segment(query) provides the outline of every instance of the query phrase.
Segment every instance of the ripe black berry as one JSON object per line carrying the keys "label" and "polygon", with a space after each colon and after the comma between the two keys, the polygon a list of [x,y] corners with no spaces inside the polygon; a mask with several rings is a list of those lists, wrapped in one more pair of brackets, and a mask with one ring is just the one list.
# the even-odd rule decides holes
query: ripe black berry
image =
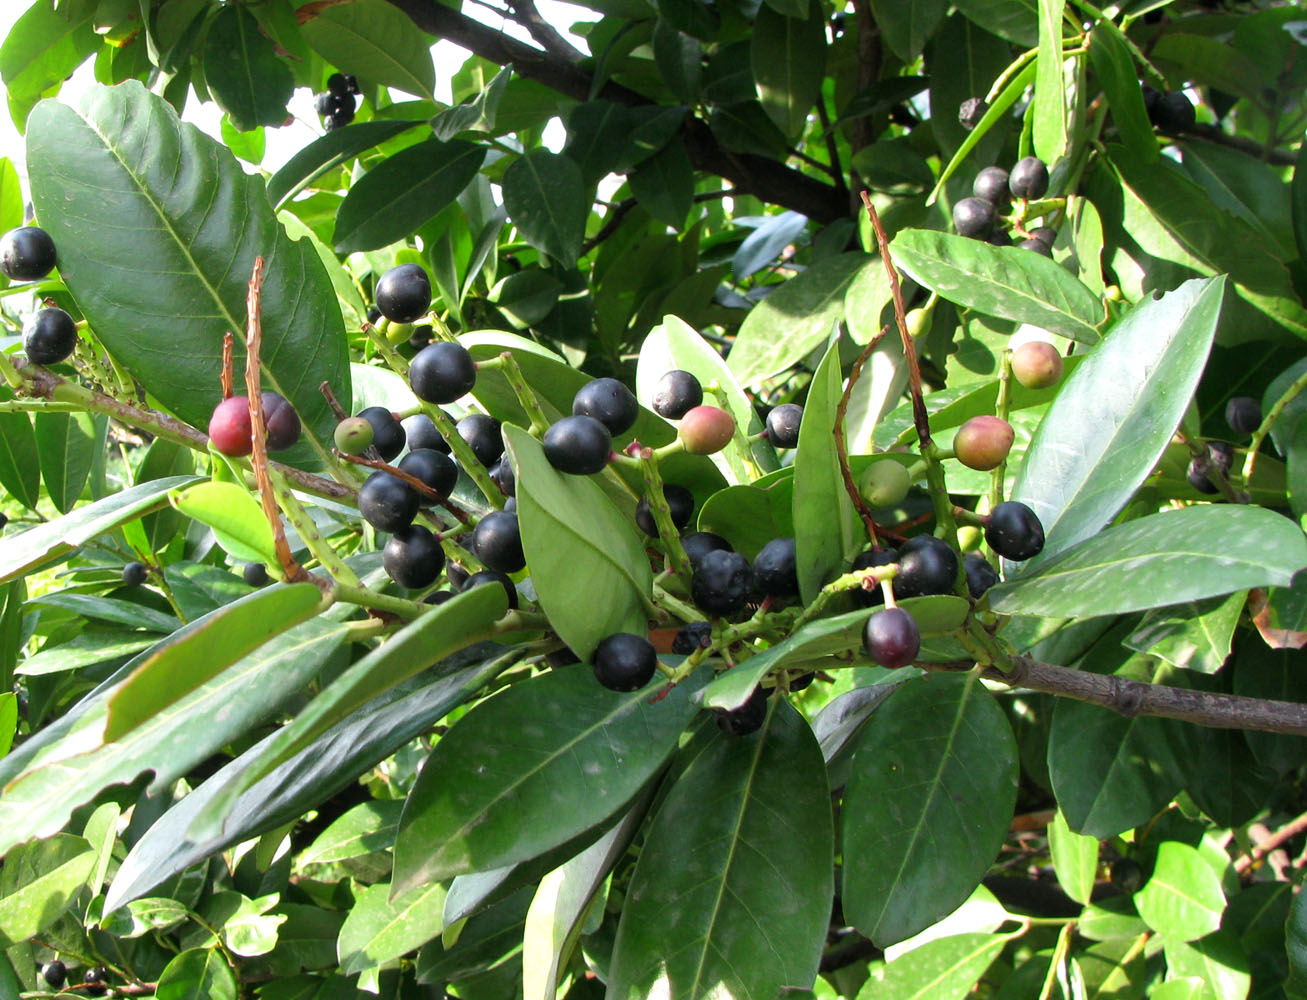
{"label": "ripe black berry", "polygon": [[1045,540],[1043,527],[1033,510],[1021,502],[1007,501],[995,506],[989,516],[984,533],[987,542],[996,553],[1014,561],[1022,561],[1032,558],[1042,550]]}
{"label": "ripe black berry", "polygon": [[1219,489],[1209,477],[1209,473],[1214,469],[1218,469],[1222,476],[1228,476],[1233,460],[1233,448],[1228,442],[1212,441],[1206,444],[1206,458],[1199,457],[1191,460],[1188,467],[1186,476],[1189,483],[1200,492],[1211,495],[1218,493]]}
{"label": "ripe black berry", "polygon": [[73,352],[77,343],[76,323],[67,312],[57,307],[47,307],[37,311],[28,318],[23,327],[22,337],[23,347],[29,359],[34,363],[47,366],[65,361]]}
{"label": "ripe black berry", "polygon": [[429,416],[423,413],[419,413],[404,419],[402,425],[409,450],[430,449],[447,454],[451,452],[450,445],[446,442]]}
{"label": "ripe black berry", "polygon": [[403,264],[389,270],[378,279],[375,289],[375,301],[382,314],[394,323],[410,323],[422,316],[428,309],[432,297],[430,281],[424,269],[416,264]]}
{"label": "ripe black berry", "polygon": [[661,416],[668,419],[680,419],[691,409],[703,403],[703,390],[700,382],[691,372],[677,369],[667,372],[661,377],[656,385],[652,403],[653,410]]}
{"label": "ripe black berry", "polygon": [[266,432],[266,447],[271,451],[281,451],[291,448],[298,442],[301,432],[301,421],[292,404],[278,393],[265,391],[260,394]]}
{"label": "ripe black berry", "polygon": [[[852,560],[851,569],[855,571],[892,564],[899,561],[899,551],[890,547],[877,550],[870,550],[860,554]],[[870,607],[884,604],[883,588],[878,584],[870,589],[858,589],[851,592],[856,603],[863,607]]]}
{"label": "ripe black berry", "polygon": [[84,976],[84,995],[91,996],[104,996],[107,991],[108,970],[102,966],[87,971]]}
{"label": "ripe black berry", "polygon": [[446,602],[455,596],[452,590],[441,589],[433,592],[423,599],[422,603],[437,606]]}
{"label": "ripe black berry", "polygon": [[710,552],[717,551],[733,552],[733,548],[727,540],[715,533],[703,531],[698,531],[685,534],[681,536],[682,545],[692,569],[696,568],[700,560]]}
{"label": "ripe black berry", "polygon": [[367,479],[359,490],[358,505],[361,515],[374,527],[381,531],[396,532],[410,525],[419,511],[419,497],[416,490],[392,474],[378,470]]}
{"label": "ripe black berry", "polygon": [[1047,166],[1038,157],[1028,156],[1018,161],[1011,171],[1009,179],[1009,190],[1014,198],[1035,199],[1043,197],[1048,190],[1049,178]]}
{"label": "ripe black berry", "polygon": [[373,431],[372,443],[383,460],[388,462],[395,458],[405,446],[406,438],[403,428],[390,410],[380,406],[364,408],[358,415],[369,422]]}
{"label": "ripe black berry", "polygon": [[121,572],[121,579],[124,584],[130,586],[138,586],[144,583],[148,577],[147,567],[139,561],[134,561],[126,563]]}
{"label": "ripe black berry", "polygon": [[931,535],[917,535],[901,546],[899,559],[900,569],[893,583],[894,594],[899,598],[952,593],[958,572],[958,554],[943,541]]}
{"label": "ripe black berry", "polygon": [[432,342],[433,338],[431,326],[424,324],[413,328],[408,341],[410,347],[419,350]]}
{"label": "ripe black berry", "polygon": [[10,230],[0,237],[0,272],[13,281],[33,281],[45,277],[57,264],[57,254],[53,240],[45,230],[34,226],[26,226]]}
{"label": "ripe black berry", "polygon": [[438,579],[445,563],[445,556],[440,544],[430,530],[420,525],[410,525],[396,531],[387,541],[383,549],[382,557],[383,567],[388,576],[397,584],[408,589],[419,589],[427,587]]}
{"label": "ripe black berry", "polygon": [[710,615],[731,615],[745,607],[753,589],[753,572],[747,559],[739,553],[717,550],[708,553],[701,557],[693,569],[691,594],[695,604]]}
{"label": "ripe black berry", "polygon": [[711,643],[711,626],[709,622],[703,621],[689,622],[679,629],[673,639],[671,649],[674,654],[687,655],[700,648],[707,648]]}
{"label": "ripe black berry", "polygon": [[1021,249],[1032,251],[1040,254],[1050,259],[1054,258],[1051,246],[1039,239],[1031,238],[1021,241],[1017,246]]}
{"label": "ripe black berry", "polygon": [[490,511],[479,521],[473,533],[473,547],[476,555],[487,567],[505,573],[514,573],[524,568],[525,562],[517,514],[501,511]]}
{"label": "ripe black berry", "polygon": [[797,448],[803,409],[801,405],[792,403],[777,405],[768,413],[765,423],[767,436],[772,445],[779,448]]}
{"label": "ripe black berry", "polygon": [[476,374],[475,365],[468,351],[456,342],[440,341],[427,346],[417,353],[410,364],[409,373],[410,386],[415,394],[424,401],[435,403],[452,403],[475,386]]}
{"label": "ripe black berry", "polygon": [[334,114],[327,116],[324,120],[323,124],[326,131],[331,131],[345,126],[349,124],[353,121],[355,113],[352,108],[344,108]]}
{"label": "ripe black berry", "polygon": [[1109,870],[1109,879],[1112,885],[1122,892],[1129,893],[1135,892],[1144,881],[1143,877],[1144,873],[1140,864],[1132,858],[1120,858],[1113,862]]}
{"label": "ripe black berry", "polygon": [[349,82],[351,78],[347,78],[344,74],[338,72],[330,75],[326,82],[326,86],[329,93],[333,95],[346,96],[352,93]]}
{"label": "ripe black berry", "polygon": [[967,238],[983,239],[988,235],[994,225],[995,213],[993,203],[981,198],[969,197],[959,200],[953,207],[953,223],[958,234]]}
{"label": "ripe black berry", "polygon": [[1228,425],[1234,432],[1241,434],[1251,433],[1259,427],[1263,418],[1260,403],[1251,396],[1232,397],[1227,404],[1225,412],[1225,418]]}
{"label": "ripe black berry", "polygon": [[500,421],[486,414],[472,413],[460,419],[456,425],[456,429],[461,438],[467,443],[480,463],[489,469],[504,453],[504,445],[502,437]]}
{"label": "ripe black berry", "polygon": [[645,637],[629,633],[616,633],[601,640],[595,649],[592,660],[595,676],[604,687],[621,692],[631,692],[641,689],[649,683],[657,669],[657,656],[655,648]]}
{"label": "ripe black berry", "polygon": [[972,97],[964,100],[959,107],[958,116],[959,124],[968,131],[972,131],[980,121],[988,109],[986,102],[981,97]]}
{"label": "ripe black berry", "polygon": [[1007,171],[997,166],[989,166],[980,170],[973,184],[972,192],[974,196],[996,205],[1001,203],[1007,199],[1009,175]]}
{"label": "ripe black berry", "polygon": [[315,109],[323,118],[336,116],[345,111],[353,112],[354,108],[353,98],[347,94],[339,94],[327,92],[318,95],[315,100]]}
{"label": "ripe black berry", "polygon": [[1150,116],[1153,123],[1162,131],[1172,134],[1179,134],[1192,130],[1196,123],[1196,116],[1193,104],[1183,92],[1176,91],[1165,94],[1158,99]]}
{"label": "ripe black berry", "polygon": [[612,436],[618,436],[629,430],[639,416],[639,404],[633,393],[621,382],[612,378],[600,378],[586,384],[575,394],[572,409],[573,415],[583,415],[593,417],[605,425]]}
{"label": "ripe black berry", "polygon": [[799,592],[797,572],[795,539],[790,536],[771,540],[760,550],[753,563],[755,586],[760,593],[776,598],[787,598],[797,596]]}
{"label": "ripe black berry", "polygon": [[918,626],[911,614],[901,608],[895,607],[883,609],[872,614],[864,625],[863,640],[864,649],[871,658],[884,667],[891,668],[903,667],[911,663],[919,652],[921,639]]}
{"label": "ripe black berry", "polygon": [[508,607],[515,610],[518,606],[518,593],[511,579],[503,572],[491,569],[487,569],[471,574],[462,585],[461,590],[469,590],[479,586],[497,583],[503,588],[508,599]]}
{"label": "ripe black berry", "polygon": [[969,553],[964,558],[964,569],[966,576],[969,593],[973,599],[978,599],[991,587],[1000,582],[997,572],[990,563],[981,556],[975,553]]}
{"label": "ripe black berry", "polygon": [[[688,524],[692,516],[694,507],[694,498],[689,490],[676,484],[666,483],[663,489],[670,510],[672,523],[678,530]],[[645,533],[653,537],[659,537],[659,531],[647,495],[638,502],[635,514],[636,523]]]}
{"label": "ripe black berry", "polygon": [[265,564],[258,562],[250,562],[243,565],[242,576],[247,585],[254,587],[262,587],[270,581]]}
{"label": "ripe black berry", "polygon": [[1040,240],[1046,244],[1051,248],[1055,243],[1057,235],[1057,230],[1049,226],[1041,226],[1028,230],[1031,238]]}
{"label": "ripe black berry", "polygon": [[41,974],[51,988],[57,990],[61,989],[66,981],[66,965],[57,959],[44,965],[41,970]]}
{"label": "ripe black berry", "polygon": [[756,686],[747,701],[736,709],[730,710],[714,709],[715,722],[723,732],[733,736],[745,736],[758,730],[765,720],[767,709],[767,694],[761,686]]}
{"label": "ripe black berry", "polygon": [[[458,467],[456,462],[446,454],[430,449],[420,449],[416,451],[410,451],[399,464],[399,469],[424,483],[442,497],[448,497],[454,488],[458,478]],[[419,506],[431,506],[433,501],[419,492]]]}
{"label": "ripe black berry", "polygon": [[610,432],[606,426],[592,417],[575,415],[560,419],[549,428],[543,436],[542,445],[546,457],[552,466],[562,472],[577,475],[586,475],[599,472],[605,467],[612,449]]}
{"label": "ripe black berry", "polygon": [[[511,503],[514,499],[516,483],[514,469],[509,459],[505,456],[491,466],[489,470],[489,475],[491,479],[499,488],[504,495]],[[505,509],[509,506],[506,502]]]}
{"label": "ripe black berry", "polygon": [[1012,246],[1013,242],[1011,236],[1007,231],[1001,230],[994,230],[985,241],[990,245],[1002,247]]}

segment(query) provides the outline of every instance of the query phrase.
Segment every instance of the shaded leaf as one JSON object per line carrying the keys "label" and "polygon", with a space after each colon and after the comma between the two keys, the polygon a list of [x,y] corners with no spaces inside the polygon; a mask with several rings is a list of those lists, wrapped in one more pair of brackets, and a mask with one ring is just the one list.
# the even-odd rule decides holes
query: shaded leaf
{"label": "shaded leaf", "polygon": [[807,18],[801,19],[784,16],[768,6],[761,7],[756,18],[751,39],[751,58],[757,97],[767,114],[787,137],[794,137],[802,131],[808,115],[819,96],[826,63],[824,17],[819,5],[814,5]]}
{"label": "shaded leaf", "polygon": [[588,193],[579,168],[568,157],[543,150],[537,150],[519,158],[505,171],[502,183],[503,198],[509,217],[527,241],[538,250],[555,258],[565,267],[571,267],[576,262],[584,235],[588,205]]}
{"label": "shaded leaf", "polygon": [[35,435],[42,477],[51,500],[61,513],[68,513],[79,498],[90,474],[94,453],[93,443],[96,437],[93,418],[87,413],[39,413],[35,417]]}
{"label": "shaded leaf", "polygon": [[319,176],[419,124],[414,121],[373,120],[332,130],[307,145],[293,156],[267,180],[267,195],[275,208],[280,208]]}
{"label": "shaded leaf", "polygon": [[194,948],[182,952],[171,959],[159,977],[155,993],[156,1000],[236,1000],[238,994],[235,978],[222,953],[218,949]]}
{"label": "shaded leaf", "polygon": [[414,24],[403,12],[382,0],[355,0],[347,4],[316,7],[312,18],[303,23],[300,29],[305,41],[331,64],[367,83],[393,87],[416,96],[432,99],[435,82],[435,73],[428,35],[414,29]]}
{"label": "shaded leaf", "polygon": [[255,18],[244,7],[229,5],[220,9],[210,22],[206,34],[203,57],[205,82],[211,95],[239,132],[246,132],[263,125],[283,125],[287,117],[286,106],[294,91],[294,79],[288,64],[278,56],[274,43],[262,32]]}

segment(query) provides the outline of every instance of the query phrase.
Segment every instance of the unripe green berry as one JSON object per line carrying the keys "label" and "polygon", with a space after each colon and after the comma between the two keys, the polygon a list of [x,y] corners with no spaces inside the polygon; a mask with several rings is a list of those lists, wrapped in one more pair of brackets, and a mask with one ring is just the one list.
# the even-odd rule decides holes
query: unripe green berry
{"label": "unripe green berry", "polygon": [[908,470],[899,462],[893,459],[883,459],[871,464],[862,475],[859,489],[869,505],[874,508],[894,507],[905,499],[912,484]]}
{"label": "unripe green berry", "polygon": [[915,339],[919,339],[931,330],[932,313],[922,308],[915,308],[907,312],[905,316],[905,323],[909,335]]}
{"label": "unripe green berry", "polygon": [[334,435],[335,446],[344,454],[351,455],[362,454],[373,443],[374,431],[369,421],[362,417],[350,417],[338,422]]}

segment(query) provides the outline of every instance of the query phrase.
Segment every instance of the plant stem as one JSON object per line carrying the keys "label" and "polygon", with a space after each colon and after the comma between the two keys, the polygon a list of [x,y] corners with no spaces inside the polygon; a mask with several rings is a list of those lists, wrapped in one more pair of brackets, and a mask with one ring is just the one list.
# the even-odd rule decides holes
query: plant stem
{"label": "plant stem", "polygon": [[508,381],[530,422],[529,432],[534,436],[543,435],[550,425],[537,396],[527,382],[520,366],[510,351],[504,351],[496,358],[478,365],[478,368],[499,369]]}
{"label": "plant stem", "polygon": [[308,512],[293,494],[285,477],[277,469],[271,469],[270,474],[273,491],[278,506],[295,529],[309,550],[334,582],[361,587],[361,582],[352,569],[339,556],[329,542],[321,535]]}
{"label": "plant stem", "polygon": [[331,588],[330,595],[335,601],[358,605],[371,610],[387,612],[411,620],[430,610],[434,607],[419,602],[377,593],[366,588],[337,581]]}
{"label": "plant stem", "polygon": [[649,506],[659,532],[659,537],[665,548],[675,575],[689,588],[692,576],[692,568],[681,541],[679,533],[673,521],[657,462],[651,457],[640,460],[640,470],[644,478]]}
{"label": "plant stem", "polygon": [[[1000,356],[1000,368],[998,378],[998,390],[995,408],[995,416],[1007,422],[1010,410],[1012,371],[1011,367],[1012,351],[1003,349]],[[992,470],[989,497],[989,506],[991,510],[1004,500],[1006,461],[1006,457]]]}
{"label": "plant stem", "polygon": [[1259,448],[1272,427],[1287,407],[1307,386],[1307,371],[1304,371],[1280,397],[1266,414],[1260,425],[1253,433],[1243,470],[1243,478],[1246,487],[1251,481]]}

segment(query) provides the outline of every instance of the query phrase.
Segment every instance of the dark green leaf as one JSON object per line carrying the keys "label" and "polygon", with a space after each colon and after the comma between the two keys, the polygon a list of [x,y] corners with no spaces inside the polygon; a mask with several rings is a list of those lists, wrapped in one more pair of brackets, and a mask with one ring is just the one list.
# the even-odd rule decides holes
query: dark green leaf
{"label": "dark green leaf", "polygon": [[1295,164],[1291,187],[1293,233],[1299,257],[1307,259],[1307,143],[1300,147]]}
{"label": "dark green leaf", "polygon": [[1092,66],[1107,97],[1115,125],[1122,140],[1142,162],[1152,162],[1158,155],[1158,144],[1146,111],[1134,61],[1127,42],[1115,24],[1107,20],[1096,23],[1089,40],[1089,53]]}
{"label": "dark green leaf", "polygon": [[581,168],[587,187],[595,184],[618,165],[623,147],[629,138],[632,124],[630,109],[623,105],[604,100],[597,100],[577,105],[567,117],[568,141],[564,149],[566,156]]}
{"label": "dark green leaf", "polygon": [[655,24],[653,40],[654,57],[661,76],[679,102],[687,104],[698,103],[703,56],[700,42],[672,26],[661,17]]}
{"label": "dark green leaf", "polygon": [[1149,50],[1149,57],[1162,71],[1189,79],[1203,81],[1230,94],[1245,97],[1257,104],[1263,100],[1260,84],[1261,75],[1257,61],[1250,58],[1227,40],[1186,31],[1182,29],[1164,33]]}
{"label": "dark green leaf", "polygon": [[283,125],[287,116],[286,105],[294,92],[294,79],[288,64],[278,56],[274,43],[262,33],[255,18],[241,6],[229,5],[219,10],[210,23],[206,37],[203,59],[206,84],[215,101],[227,114],[236,129],[243,132],[265,125]]}
{"label": "dark green leaf", "polygon": [[462,131],[492,132],[499,103],[511,79],[511,69],[505,67],[474,98],[440,112],[432,120],[431,125],[436,138],[443,141],[451,139]]}
{"label": "dark green leaf", "polygon": [[524,888],[489,909],[470,918],[459,934],[457,942],[446,948],[439,942],[432,942],[420,951],[415,967],[418,983],[446,984],[452,980],[471,976],[499,965],[521,945],[526,915],[533,892],[532,888]]}
{"label": "dark green leaf", "polygon": [[[931,127],[943,153],[949,157],[967,140],[969,133],[957,119],[961,104],[969,98],[985,95],[1011,60],[1011,47],[1008,42],[985,30],[959,12],[947,19],[926,50],[927,65],[930,70]],[[998,154],[1006,129],[999,127],[990,130],[973,154],[978,163],[988,163]]]}
{"label": "dark green leaf", "polygon": [[948,7],[946,0],[926,0],[922,2],[902,3],[895,0],[871,0],[871,10],[883,38],[893,53],[905,64],[911,64],[921,53],[927,41],[938,28]]}
{"label": "dark green leaf", "polygon": [[1274,167],[1243,151],[1195,139],[1186,142],[1182,151],[1182,162],[1186,171],[1211,197],[1215,203],[1256,230],[1269,248],[1282,261],[1292,260],[1295,254],[1292,220],[1291,192]]}
{"label": "dark green leaf", "polygon": [[354,0],[349,4],[317,7],[300,29],[306,42],[329,62],[344,72],[356,75],[365,83],[393,87],[416,96],[432,99],[436,80],[429,36],[414,28],[413,22],[399,9],[382,0]]}
{"label": "dark green leaf", "polygon": [[215,948],[193,948],[176,955],[160,973],[155,993],[156,1000],[236,1000],[238,993],[235,978],[221,951]]}
{"label": "dark green leaf", "polygon": [[1289,916],[1285,926],[1286,946],[1289,969],[1288,975],[1284,983],[1285,992],[1294,1000],[1307,996],[1307,899],[1299,892],[1293,898]]}
{"label": "dark green leaf", "polygon": [[651,216],[665,222],[679,230],[683,228],[693,203],[694,185],[693,170],[683,142],[674,139],[660,151],[644,161],[627,179],[637,200]]}
{"label": "dark green leaf", "polygon": [[37,413],[35,419],[35,436],[41,471],[50,499],[61,513],[68,513],[79,498],[89,476],[94,455],[93,444],[95,433],[92,417],[86,413]]}
{"label": "dark green leaf", "polygon": [[698,530],[712,532],[726,538],[736,550],[752,561],[761,548],[769,542],[785,534],[776,523],[768,493],[752,486],[730,486],[713,493],[700,509],[696,524]]}
{"label": "dark green leaf", "polygon": [[797,136],[806,124],[807,116],[819,97],[826,62],[824,16],[819,5],[814,5],[807,18],[799,19],[785,16],[766,6],[758,10],[751,41],[751,60],[758,99],[769,116],[787,137]]}
{"label": "dark green leaf", "polygon": [[555,258],[565,267],[571,267],[576,262],[584,235],[588,203],[588,193],[579,167],[568,157],[543,150],[536,150],[518,159],[505,170],[502,184],[503,198],[510,219],[531,245]]}
{"label": "dark green leaf", "polygon": [[[988,108],[973,129],[967,134],[942,171],[935,187],[927,199],[927,205],[933,204],[946,183],[999,122],[1007,116],[1010,108],[1024,95],[1034,79],[1037,63],[1033,60],[1026,60],[1025,65],[1010,76],[1000,92],[988,104]],[[1026,57],[1020,56],[1018,62]]]}
{"label": "dark green leaf", "polygon": [[0,77],[5,85],[11,116],[21,130],[28,113],[40,98],[72,74],[101,43],[92,23],[92,7],[87,4],[56,10],[47,3],[33,3],[13,24],[0,49]]}
{"label": "dark green leaf", "polygon": [[403,806],[403,800],[376,800],[360,803],[332,822],[297,859],[298,866],[339,861],[390,848],[393,844]]}
{"label": "dark green leaf", "polygon": [[[77,854],[24,884],[6,887],[10,890],[0,898],[0,947],[8,947],[31,939],[57,920],[62,913],[72,905],[76,894],[88,880],[96,865],[97,851],[89,850]],[[87,843],[80,838],[68,838],[79,841],[84,847]]]}
{"label": "dark green leaf", "polygon": [[280,208],[317,177],[415,126],[419,122],[374,120],[332,130],[303,148],[267,180],[267,194],[274,207]]}
{"label": "dark green leaf", "polygon": [[1243,734],[1237,730],[1194,727],[1189,736],[1189,752],[1181,761],[1186,773],[1185,789],[1198,807],[1218,825],[1229,828],[1243,825],[1255,817],[1274,793],[1279,776],[1273,769],[1258,762]]}
{"label": "dark green leaf", "polygon": [[28,606],[44,606],[61,608],[81,617],[122,624],[134,628],[145,628],[157,632],[169,633],[180,624],[172,614],[159,611],[127,600],[99,597],[89,594],[70,592],[52,592],[30,600]]}
{"label": "dark green leaf", "polygon": [[1034,46],[1038,38],[1038,25],[1037,0],[959,0],[957,7],[966,16],[987,30],[1021,46]]}
{"label": "dark green leaf", "polygon": [[31,419],[26,413],[17,412],[13,413],[0,413],[0,484],[12,498],[29,509],[35,509],[40,497],[40,469],[37,443]]}

